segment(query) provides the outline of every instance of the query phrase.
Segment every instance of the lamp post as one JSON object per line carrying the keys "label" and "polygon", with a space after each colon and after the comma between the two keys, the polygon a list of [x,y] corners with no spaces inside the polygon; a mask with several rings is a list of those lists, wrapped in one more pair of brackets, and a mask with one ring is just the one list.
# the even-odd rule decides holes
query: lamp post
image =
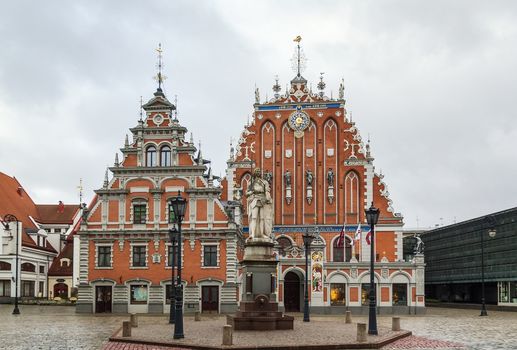
{"label": "lamp post", "polygon": [[304,313],[303,322],[310,322],[309,298],[309,293],[308,295],[309,287],[309,261],[310,247],[311,243],[315,236],[307,230],[307,231],[302,234],[305,250],[305,280],[304,303]]}
{"label": "lamp post", "polygon": [[169,230],[169,236],[171,244],[171,259],[170,263],[171,267],[171,288],[170,303],[170,307],[169,324],[175,324],[175,301],[176,297],[175,288],[175,268],[176,264],[175,262],[177,254],[176,253],[176,249],[177,231],[174,227]]}
{"label": "lamp post", "polygon": [[16,315],[20,313],[18,306],[18,300],[19,266],[19,245],[18,220],[15,215],[10,214],[6,214],[3,219],[2,223],[6,231],[10,231],[10,222],[16,222],[16,236],[15,259],[16,263],[15,276],[15,305],[12,314]]}
{"label": "lamp post", "polygon": [[376,290],[374,280],[374,262],[375,258],[374,254],[375,250],[374,248],[375,240],[375,232],[374,227],[377,223],[379,216],[379,209],[374,207],[372,201],[371,207],[365,211],[367,221],[371,231],[370,246],[371,257],[370,268],[370,280],[369,303],[369,315],[368,334],[373,335],[377,335],[378,333],[377,329],[376,314]]}
{"label": "lamp post", "polygon": [[180,191],[178,191],[178,196],[171,199],[170,201],[178,226],[177,242],[178,246],[177,251],[177,277],[175,289],[175,295],[176,299],[175,304],[175,323],[173,339],[179,339],[184,338],[183,323],[183,287],[181,281],[181,274],[182,270],[181,261],[181,245],[182,241],[181,228],[186,206],[186,200],[181,195]]}
{"label": "lamp post", "polygon": [[[481,230],[481,270],[482,290],[482,294],[481,301],[482,303],[480,316],[488,316],[486,308],[485,299],[485,289],[484,266],[484,230]],[[495,218],[492,215],[485,217],[485,221],[489,227],[488,231],[489,237],[493,238],[496,234],[495,226],[496,222]]]}

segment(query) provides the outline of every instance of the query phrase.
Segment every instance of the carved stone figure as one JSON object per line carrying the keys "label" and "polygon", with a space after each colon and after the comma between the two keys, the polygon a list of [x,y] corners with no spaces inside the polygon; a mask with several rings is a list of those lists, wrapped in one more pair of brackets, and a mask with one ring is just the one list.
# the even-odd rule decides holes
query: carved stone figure
{"label": "carved stone figure", "polygon": [[271,187],[273,176],[272,172],[268,171],[265,171],[263,176],[264,178],[269,184]]}
{"label": "carved stone figure", "polygon": [[314,177],[312,171],[309,169],[307,169],[306,172],[306,182],[307,186],[311,186],[312,187]]}
{"label": "carved stone figure", "polygon": [[327,178],[328,186],[333,186],[334,184],[334,173],[332,168],[329,168],[329,169],[327,173]]}
{"label": "carved stone figure", "polygon": [[247,199],[248,220],[250,239],[255,240],[270,240],[272,231],[272,218],[273,214],[272,209],[272,200],[270,192],[269,183],[261,177],[261,172],[260,168],[255,168],[251,182],[246,193]]}
{"label": "carved stone figure", "polygon": [[289,170],[287,169],[284,175],[284,179],[285,185],[286,187],[290,187],[291,185],[291,174]]}
{"label": "carved stone figure", "polygon": [[417,242],[414,251],[415,254],[422,254],[424,250],[424,243],[420,237],[419,235],[415,235],[416,240]]}

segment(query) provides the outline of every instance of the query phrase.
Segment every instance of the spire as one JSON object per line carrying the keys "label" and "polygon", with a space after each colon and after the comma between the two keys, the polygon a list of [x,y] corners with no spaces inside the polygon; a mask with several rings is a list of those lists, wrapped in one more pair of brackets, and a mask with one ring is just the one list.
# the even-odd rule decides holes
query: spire
{"label": "spire", "polygon": [[190,143],[189,141],[190,145],[194,145],[193,131],[192,133],[191,131],[190,138]]}
{"label": "spire", "polygon": [[175,95],[174,102],[174,104],[176,108],[174,110],[174,117],[173,121],[177,123],[178,122],[177,113],[178,115],[177,104],[177,95]]}
{"label": "spire", "polygon": [[116,152],[114,165],[115,167],[119,167],[119,163],[120,165],[119,161],[118,152]]}
{"label": "spire", "polygon": [[317,85],[318,89],[320,90],[319,94],[322,99],[324,95],[324,90],[326,86],[326,84],[323,79],[324,72],[321,72],[320,75],[320,80],[318,84]]}
{"label": "spire", "polygon": [[235,150],[233,146],[233,140],[231,137],[230,142],[230,160],[235,160]]}
{"label": "spire", "polygon": [[77,188],[79,192],[79,203],[81,206],[83,198],[83,193],[82,178],[80,178],[79,185],[78,184]]}
{"label": "spire", "polygon": [[275,99],[278,99],[280,96],[279,92],[281,91],[281,85],[280,87],[279,82],[278,75],[275,75],[275,85],[273,85],[272,89],[275,93],[274,95]]}
{"label": "spire", "polygon": [[208,170],[208,183],[210,187],[213,187],[213,182],[214,178],[212,172],[211,165]]}
{"label": "spire", "polygon": [[162,55],[163,50],[162,49],[161,43],[159,43],[158,47],[156,50],[158,53],[158,57],[157,70],[158,70],[157,74],[154,78],[158,83],[157,91],[156,91],[154,95],[157,96],[164,96],[162,88],[162,85],[164,81],[167,77],[162,74],[163,63],[162,60],[163,56]]}
{"label": "spire", "polygon": [[307,60],[300,45],[302,38],[298,35],[293,41],[297,43],[296,49],[292,59],[292,66],[293,70],[297,73],[296,77],[290,83],[307,83],[306,79],[301,76],[301,72],[305,69],[306,62]]}
{"label": "spire", "polygon": [[103,186],[104,189],[107,189],[108,187],[109,182],[108,177],[108,167],[107,167],[105,172],[105,176]]}
{"label": "spire", "polygon": [[204,164],[202,156],[201,146],[201,142],[199,142],[199,149],[197,159],[198,165],[202,165]]}
{"label": "spire", "polygon": [[139,111],[140,117],[139,121],[143,121],[143,99],[141,95],[140,98],[140,113]]}
{"label": "spire", "polygon": [[256,104],[260,104],[260,94],[259,90],[256,86],[255,84],[255,102]]}
{"label": "spire", "polygon": [[126,149],[127,148],[129,147],[129,143],[128,134],[126,134],[125,137],[124,145]]}

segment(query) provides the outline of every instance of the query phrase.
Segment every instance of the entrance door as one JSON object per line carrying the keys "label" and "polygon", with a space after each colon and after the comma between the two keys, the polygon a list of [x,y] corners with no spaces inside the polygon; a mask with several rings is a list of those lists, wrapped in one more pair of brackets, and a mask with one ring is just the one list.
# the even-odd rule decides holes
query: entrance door
{"label": "entrance door", "polygon": [[217,286],[202,286],[202,312],[216,313],[218,312],[219,294],[219,287]]}
{"label": "entrance door", "polygon": [[112,286],[96,286],[95,301],[96,299],[95,308],[95,313],[112,313]]}
{"label": "entrance door", "polygon": [[292,272],[288,272],[285,276],[284,281],[284,303],[285,311],[290,312],[300,312],[300,278],[296,273]]}
{"label": "entrance door", "polygon": [[68,286],[64,283],[58,283],[54,285],[54,297],[67,298],[68,296]]}

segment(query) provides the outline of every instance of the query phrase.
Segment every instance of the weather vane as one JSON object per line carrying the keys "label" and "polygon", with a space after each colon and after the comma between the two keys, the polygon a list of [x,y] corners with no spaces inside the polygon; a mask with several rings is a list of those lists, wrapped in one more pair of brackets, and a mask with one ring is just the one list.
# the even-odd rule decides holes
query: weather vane
{"label": "weather vane", "polygon": [[82,205],[83,192],[82,179],[83,178],[80,178],[80,182],[78,186],[77,185],[77,189],[79,190],[79,204]]}
{"label": "weather vane", "polygon": [[305,69],[307,60],[303,51],[300,46],[300,43],[302,39],[299,35],[292,41],[297,42],[297,46],[294,54],[292,59],[291,59],[293,71],[296,72],[298,77],[302,76],[301,75],[301,72]]}
{"label": "weather vane", "polygon": [[140,121],[144,120],[143,119],[143,99],[141,95],[140,98],[140,113],[139,111],[140,115]]}
{"label": "weather vane", "polygon": [[161,91],[161,86],[164,80],[168,78],[162,74],[163,63],[162,60],[162,55],[163,49],[162,51],[161,43],[159,43],[158,47],[156,50],[158,53],[158,60],[157,67],[158,71],[157,75],[153,78],[157,81],[158,81],[158,90]]}

